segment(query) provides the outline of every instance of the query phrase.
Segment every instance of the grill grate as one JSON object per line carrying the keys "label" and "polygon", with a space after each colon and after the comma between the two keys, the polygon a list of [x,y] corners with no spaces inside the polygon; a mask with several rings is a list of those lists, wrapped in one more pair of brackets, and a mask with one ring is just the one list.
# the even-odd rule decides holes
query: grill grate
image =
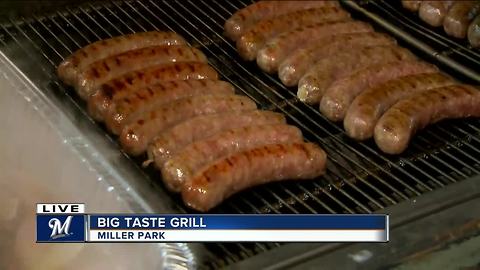
{"label": "grill grate", "polygon": [[[371,213],[408,199],[479,174],[480,168],[480,125],[478,118],[459,121],[446,121],[430,127],[418,134],[407,151],[401,156],[384,156],[371,141],[360,143],[353,141],[346,136],[341,125],[331,123],[318,112],[317,108],[299,102],[293,89],[287,89],[274,77],[260,71],[255,63],[245,63],[237,55],[234,45],[222,37],[223,22],[235,11],[249,4],[249,0],[227,1],[212,0],[206,1],[135,1],[113,2],[70,8],[45,16],[11,20],[9,25],[0,25],[0,48],[15,61],[22,70],[33,79],[40,70],[48,76],[49,81],[38,81],[46,91],[54,91],[57,96],[73,100],[79,110],[87,117],[84,104],[70,89],[65,89],[54,75],[55,66],[74,50],[96,40],[139,31],[158,30],[173,30],[184,36],[192,45],[199,48],[205,53],[216,70],[240,92],[255,100],[263,108],[282,112],[287,115],[288,122],[301,128],[307,140],[319,143],[329,155],[327,175],[315,181],[268,184],[239,194],[228,200],[214,211],[232,213]],[[242,243],[238,244],[213,244],[207,245],[213,259],[204,266],[212,267],[224,266],[276,247],[278,243]],[[384,2],[376,8],[388,9],[390,5]],[[468,51],[472,58],[478,56],[477,52]],[[154,178],[159,175],[152,172],[150,176]]]}

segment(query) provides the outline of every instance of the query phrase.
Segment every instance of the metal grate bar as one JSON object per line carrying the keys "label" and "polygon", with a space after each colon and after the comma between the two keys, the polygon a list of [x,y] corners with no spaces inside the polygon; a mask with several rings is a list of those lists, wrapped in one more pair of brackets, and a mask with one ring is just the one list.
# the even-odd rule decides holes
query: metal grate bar
{"label": "metal grate bar", "polygon": [[[471,145],[471,144],[464,139],[462,139],[452,133],[449,132],[442,127],[438,125],[438,129],[442,131],[445,135],[455,138],[455,140],[460,141],[465,145],[472,151],[477,152],[475,153],[480,154],[480,150]],[[468,136],[474,140],[478,142],[480,142],[480,140],[465,131],[460,127],[459,126],[455,126],[457,130]],[[477,158],[471,157],[473,159],[478,163],[480,163],[480,162]]]}
{"label": "metal grate bar", "polygon": [[369,202],[373,203],[374,205],[380,209],[382,209],[385,207],[375,199],[369,195],[364,192],[355,185],[348,181],[343,182],[349,187],[361,194],[366,198],[367,198]]}
{"label": "metal grate bar", "polygon": [[[67,7],[68,8],[66,8],[69,13],[81,24],[93,34],[96,38],[98,40],[103,39],[95,32],[97,31],[93,31],[89,26],[85,24],[85,22],[78,17],[77,14]],[[89,42],[93,42],[91,41],[89,40]],[[76,29],[77,31],[79,30],[77,29]]]}
{"label": "metal grate bar", "polygon": [[[479,172],[475,170],[477,169],[472,168],[472,167],[451,154],[443,149],[440,149],[439,153],[440,152],[444,154],[457,162],[466,168],[468,168],[477,172]],[[447,145],[454,149],[458,149],[459,148],[452,144],[447,142],[446,145]],[[427,142],[429,141],[424,138],[420,138],[422,141]],[[459,150],[462,154],[464,152],[460,150]],[[462,175],[465,176],[466,178],[466,175]]]}
{"label": "metal grate bar", "polygon": [[[77,40],[72,37],[63,27],[61,27],[53,17],[49,17],[51,18],[48,18],[57,28],[61,30],[63,34],[69,38],[75,45],[78,48],[82,46],[77,42]],[[34,17],[37,21],[41,21],[42,20],[37,17],[38,16],[34,16]],[[68,52],[72,52],[72,50],[70,48],[66,48],[70,51]],[[57,38],[58,40],[58,38],[55,34],[55,38]],[[46,28],[45,25],[44,27]]]}
{"label": "metal grate bar", "polygon": [[355,204],[359,206],[359,208],[363,210],[364,212],[369,213],[371,212],[367,207],[360,202],[358,201],[346,192],[341,188],[339,188],[335,185],[332,185],[335,190],[336,190],[349,199],[354,202],[355,202]]}
{"label": "metal grate bar", "polygon": [[[72,51],[69,47],[65,45],[65,43],[58,38],[55,34],[54,35],[50,29],[51,28],[46,27],[43,21],[34,16],[34,17],[38,23],[40,23],[41,26],[48,31],[50,35],[70,53],[72,53]],[[32,23],[27,23],[27,24],[40,38],[43,41],[62,59],[64,59],[63,55],[57,51],[55,50],[54,46],[53,46],[30,24]]]}
{"label": "metal grate bar", "polygon": [[289,189],[285,188],[283,184],[281,183],[278,185],[283,188],[284,192],[285,192],[290,195],[291,199],[292,198],[303,206],[307,209],[312,213],[314,214],[318,214],[319,213],[308,205],[296,195],[292,193]]}
{"label": "metal grate bar", "polygon": [[[128,28],[131,33],[134,33],[137,32],[133,29],[121,19],[106,5],[104,3],[103,8],[106,10],[116,18],[117,20],[118,21],[127,28]],[[144,27],[136,22],[136,26],[137,24],[141,30],[146,31],[148,30],[144,28]],[[94,6],[90,5],[91,10],[92,9],[95,9],[97,12],[103,16],[105,16],[97,10]],[[126,14],[127,16],[129,15],[127,14]]]}
{"label": "metal grate bar", "polygon": [[[472,156],[461,149],[454,144],[447,141],[446,144],[454,149],[458,150],[461,154],[476,162],[476,163],[480,163],[480,160]],[[459,159],[453,156],[449,153],[445,153],[449,156],[454,159],[465,167],[469,168],[478,174],[480,171],[477,170]],[[430,134],[434,137],[440,140],[444,141],[445,140],[436,134],[437,133],[431,132],[427,132]],[[457,137],[452,135],[451,135],[453,137]],[[444,152],[446,151],[441,150]]]}
{"label": "metal grate bar", "polygon": [[331,195],[326,189],[320,186],[316,183],[313,183],[315,186],[317,188],[323,192],[325,194],[331,199],[334,201],[343,208],[347,210],[348,212],[352,214],[356,212],[354,211],[347,206],[342,202],[336,198],[337,197]]}
{"label": "metal grate bar", "polygon": [[[51,65],[54,65],[54,63],[41,49],[37,47],[35,43],[26,35],[25,34],[16,24],[12,22],[15,29],[23,35],[26,39],[30,41],[35,48],[37,50],[43,55],[46,60],[50,62]],[[18,44],[20,48],[22,48],[26,53],[27,51],[27,53],[31,50],[26,49],[24,45],[5,27],[2,25],[0,25],[5,32],[14,40],[16,44]]]}
{"label": "metal grate bar", "polygon": [[[465,177],[467,176],[463,174],[463,173],[458,170],[443,160],[439,158],[435,155],[430,155],[431,157],[441,163],[445,166],[449,168],[451,170],[456,172]],[[428,150],[423,147],[419,145],[414,145],[416,148],[423,152],[428,152]]]}
{"label": "metal grate bar", "polygon": [[[81,32],[83,31],[79,31],[75,24],[72,24],[62,13],[58,12],[57,11],[57,16],[62,18],[65,22],[73,28],[86,42],[90,42],[90,40]],[[68,34],[67,36],[80,48],[81,46],[77,41]],[[64,29],[61,27],[60,27],[60,28]]]}
{"label": "metal grate bar", "polygon": [[311,198],[316,202],[321,205],[321,207],[325,208],[326,209],[331,213],[333,214],[336,213],[335,211],[323,202],[320,200],[319,200],[317,196],[315,196],[307,189],[302,185],[299,185],[299,188],[303,191]]}
{"label": "metal grate bar", "polygon": [[[89,4],[90,10],[91,10],[95,12],[97,14],[114,29],[115,29],[115,31],[122,35],[129,34],[121,30],[113,23],[102,13],[97,10],[98,9],[94,7],[90,5]],[[88,12],[88,14],[82,7],[81,10],[83,13],[87,13],[91,19],[95,21],[98,26],[98,20],[93,19],[90,14],[94,12]],[[111,36],[117,36],[111,32],[105,29],[104,30]]]}

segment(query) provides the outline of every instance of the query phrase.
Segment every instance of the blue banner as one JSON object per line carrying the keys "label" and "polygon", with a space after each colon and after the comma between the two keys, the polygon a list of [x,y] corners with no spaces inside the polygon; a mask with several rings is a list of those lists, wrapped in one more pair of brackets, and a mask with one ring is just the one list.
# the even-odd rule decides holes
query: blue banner
{"label": "blue banner", "polygon": [[81,214],[82,215],[37,215],[36,223],[37,242],[85,242],[86,224],[85,215]]}
{"label": "blue banner", "polygon": [[157,215],[89,215],[90,223],[90,229],[160,229],[193,230],[246,229],[261,229],[266,230],[270,229],[283,230],[322,229],[326,230],[331,229],[373,230],[385,230],[387,225],[386,215],[243,215]]}

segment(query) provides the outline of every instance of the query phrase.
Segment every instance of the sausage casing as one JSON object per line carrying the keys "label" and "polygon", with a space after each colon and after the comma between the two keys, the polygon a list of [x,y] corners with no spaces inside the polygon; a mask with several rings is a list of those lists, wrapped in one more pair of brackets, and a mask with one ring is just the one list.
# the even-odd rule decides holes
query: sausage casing
{"label": "sausage casing", "polygon": [[277,16],[299,10],[322,7],[338,7],[339,3],[336,1],[259,1],[235,12],[224,24],[224,35],[230,39],[235,41],[249,28],[261,20],[270,19]]}
{"label": "sausage casing", "polygon": [[247,188],[265,183],[289,179],[312,179],[323,174],[325,170],[327,157],[325,153],[318,145],[310,143],[294,143],[290,144],[278,144],[268,145],[234,154],[228,157],[219,159],[207,165],[197,174],[184,183],[182,191],[182,196],[184,203],[190,207],[199,211],[207,211],[221,203],[224,200],[234,194]]}
{"label": "sausage casing", "polygon": [[419,10],[420,5],[422,1],[406,0],[402,0],[402,6],[407,9],[415,12]]}
{"label": "sausage casing", "polygon": [[171,191],[180,192],[184,182],[196,173],[203,166],[219,158],[238,152],[268,144],[291,143],[303,142],[303,137],[301,132],[297,127],[281,124],[283,125],[271,125],[249,126],[236,129],[232,129],[221,132],[202,140],[197,141],[187,146],[176,155],[164,163],[162,167],[162,180]]}
{"label": "sausage casing", "polygon": [[455,83],[451,78],[439,73],[430,73],[428,74],[418,74],[410,75],[395,79],[371,88],[367,89],[357,96],[350,106],[346,114],[344,121],[344,128],[348,136],[357,140],[365,140],[371,138],[374,132],[374,128],[378,120],[383,114],[388,109],[397,102],[414,94],[424,91],[453,84]]}
{"label": "sausage casing", "polygon": [[331,23],[321,23],[298,28],[292,31],[282,33],[274,38],[268,41],[264,47],[257,53],[257,65],[263,70],[269,73],[273,73],[278,71],[279,66],[284,59],[294,52],[313,43],[324,43],[325,36],[326,37],[343,33],[366,32],[373,31],[373,28],[367,23],[356,21],[345,21],[347,22]]}
{"label": "sausage casing", "polygon": [[234,94],[234,87],[229,83],[224,81],[210,80],[185,80],[181,81],[168,81],[145,87],[138,90],[117,100],[113,101],[108,110],[104,119],[107,127],[112,133],[118,135],[121,131],[125,124],[129,123],[131,119],[146,111],[181,98],[206,94],[221,95]]}
{"label": "sausage casing", "polygon": [[159,170],[164,163],[187,145],[196,141],[213,135],[219,132],[230,129],[238,128],[250,125],[252,126],[274,124],[286,124],[286,119],[282,114],[269,111],[253,110],[254,111],[236,112],[230,112],[218,114],[201,115],[187,120],[176,125],[157,136],[154,140],[148,147],[147,153],[150,160],[154,162]]}
{"label": "sausage casing", "polygon": [[468,29],[468,39],[471,45],[476,48],[480,47],[480,15],[478,15],[470,25]]}
{"label": "sausage casing", "polygon": [[132,122],[124,127],[120,135],[120,142],[123,148],[128,154],[135,155],[139,155],[146,151],[148,145],[156,136],[170,127],[189,118],[199,115],[233,111],[244,111],[253,110],[257,108],[255,103],[247,97],[243,96],[229,95],[204,95],[184,98],[146,112],[136,119],[132,119]]}
{"label": "sausage casing", "polygon": [[[295,86],[303,75],[314,65],[321,60],[326,58],[331,55],[350,50],[355,50],[361,47],[391,45],[396,44],[396,41],[387,35],[373,32],[374,29],[360,27],[358,29],[360,33],[348,33],[329,36],[320,43],[318,44],[313,44],[301,49],[295,51],[282,62],[279,68],[279,77],[283,84],[287,86]],[[354,24],[349,29],[355,29]],[[360,30],[363,28],[365,31]]]}
{"label": "sausage casing", "polygon": [[88,45],[76,51],[62,62],[57,69],[57,73],[60,79],[69,85],[73,85],[79,72],[92,63],[104,58],[131,50],[152,46],[169,45],[183,45],[187,44],[183,37],[173,32],[167,32],[153,31],[151,32],[145,32],[126,35],[98,41]]}
{"label": "sausage casing", "polygon": [[442,26],[443,22],[448,11],[450,7],[454,1],[422,1],[419,10],[419,17],[424,21],[432,26],[437,27]]}
{"label": "sausage casing", "polygon": [[454,3],[448,12],[444,20],[443,24],[445,32],[449,35],[458,38],[465,38],[467,35],[468,28],[471,22],[480,11],[480,4],[476,1],[462,1],[460,2]]}
{"label": "sausage casing", "polygon": [[466,85],[453,85],[422,92],[400,101],[390,108],[380,119],[376,125],[374,135],[375,141],[380,149],[384,152],[390,154],[397,154],[401,153],[407,148],[410,141],[414,134],[428,125],[432,124],[444,119],[449,119],[471,117],[480,117],[480,91],[472,86]]}
{"label": "sausage casing", "polygon": [[297,95],[301,101],[311,104],[319,103],[323,96],[325,90],[336,80],[346,76],[356,71],[371,65],[396,61],[406,60],[416,58],[408,50],[395,46],[374,46],[372,47],[363,47],[356,50],[347,51],[333,55],[318,62],[303,76],[299,82]]}
{"label": "sausage casing", "polygon": [[438,68],[425,62],[415,60],[413,61],[397,61],[373,65],[358,71],[348,76],[336,81],[329,86],[325,92],[320,104],[320,111],[330,120],[335,121],[339,121],[343,120],[348,109],[355,97],[367,88],[381,84],[389,80],[408,75],[420,73],[430,73],[437,72]]}
{"label": "sausage casing", "polygon": [[90,115],[97,121],[103,121],[107,111],[112,101],[123,97],[141,88],[161,82],[179,80],[194,80],[205,79],[218,80],[218,73],[212,67],[205,63],[193,62],[181,62],[177,63],[164,64],[150,67],[144,69],[131,72],[114,79],[100,86],[97,92],[89,97],[88,102],[88,110]]}
{"label": "sausage casing", "polygon": [[300,27],[314,24],[348,20],[350,17],[349,13],[338,7],[324,7],[326,8],[321,8],[301,10],[286,14],[266,20],[262,20],[247,31],[237,40],[236,45],[238,52],[242,58],[248,61],[252,61],[256,59],[257,53],[265,44],[269,39],[274,37],[281,33],[293,30]]}
{"label": "sausage casing", "polygon": [[176,45],[174,46],[161,46],[147,47],[126,52],[121,54],[108,57],[95,62],[88,66],[83,71],[79,72],[75,83],[75,87],[80,96],[85,98],[98,89],[101,84],[127,73],[156,65],[174,62],[198,62],[207,63],[207,59],[203,53],[198,49],[183,45]]}

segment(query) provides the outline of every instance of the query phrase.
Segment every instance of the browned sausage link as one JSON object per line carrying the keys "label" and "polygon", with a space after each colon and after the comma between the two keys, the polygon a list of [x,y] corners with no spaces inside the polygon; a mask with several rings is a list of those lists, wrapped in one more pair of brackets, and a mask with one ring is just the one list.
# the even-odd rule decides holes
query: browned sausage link
{"label": "browned sausage link", "polygon": [[298,91],[297,95],[301,101],[312,104],[320,102],[327,87],[336,80],[346,76],[354,72],[371,65],[396,61],[411,59],[416,58],[408,50],[395,46],[376,46],[372,47],[363,47],[358,49],[335,54],[318,62],[309,71],[299,82]]}
{"label": "browned sausage link", "polygon": [[424,21],[432,26],[437,27],[442,26],[445,17],[450,7],[454,1],[423,1],[420,6],[419,13],[420,18]]}
{"label": "browned sausage link", "polygon": [[465,38],[467,35],[468,28],[471,22],[480,11],[480,3],[476,1],[463,1],[453,4],[453,5],[448,12],[445,18],[443,23],[445,32],[449,35],[458,38]]}
{"label": "browned sausage link", "polygon": [[281,33],[293,30],[300,27],[318,23],[341,21],[349,19],[350,17],[349,13],[338,7],[328,7],[322,8],[302,10],[286,14],[270,19],[261,21],[247,31],[237,40],[236,45],[238,52],[242,58],[248,61],[252,61],[256,59],[257,53],[264,45],[267,40],[276,36]]}
{"label": "browned sausage link", "polygon": [[326,37],[343,33],[366,32],[370,32],[374,30],[369,24],[357,21],[345,21],[347,22],[331,23],[320,23],[299,28],[292,31],[285,32],[270,40],[266,44],[257,54],[257,63],[261,69],[269,73],[277,72],[280,64],[283,60],[293,52],[309,45],[310,44],[326,43]]}
{"label": "browned sausage link", "polygon": [[224,81],[210,80],[185,80],[183,81],[168,81],[145,87],[131,93],[120,99],[113,101],[109,108],[105,117],[105,123],[108,129],[114,134],[118,135],[125,124],[129,123],[131,119],[146,111],[150,110],[161,105],[186,97],[208,94],[217,95],[223,95],[234,94],[234,87],[229,83]]}
{"label": "browned sausage link", "polygon": [[[271,124],[286,124],[286,119],[282,114],[269,111],[263,111],[253,110],[255,111],[237,112],[230,112],[218,114],[201,115],[187,120],[178,124],[159,135],[148,147],[147,151],[149,159],[157,164],[162,165],[166,160],[170,158],[187,145],[193,142],[213,135],[218,132],[229,129],[238,128],[249,125],[253,126]],[[156,168],[161,169],[161,167]]]}
{"label": "browned sausage link", "polygon": [[369,66],[337,81],[327,88],[320,104],[320,111],[329,119],[333,121],[339,121],[343,120],[348,109],[355,97],[367,88],[376,86],[392,79],[408,75],[422,73],[433,73],[439,71],[436,67],[425,62],[415,60],[411,61],[396,61]]}
{"label": "browned sausage link", "polygon": [[183,80],[194,80],[205,79],[218,80],[218,73],[208,64],[195,62],[182,62],[178,63],[166,64],[154,66],[128,73],[112,80],[100,86],[96,93],[89,97],[88,104],[88,110],[90,115],[97,121],[104,121],[104,118],[112,101],[122,98],[140,88],[166,81]]}
{"label": "browned sausage link", "polygon": [[121,54],[108,57],[95,62],[88,66],[78,74],[75,85],[77,91],[81,97],[87,97],[96,90],[102,84],[110,80],[120,76],[126,73],[156,65],[174,62],[198,62],[207,63],[207,59],[203,53],[197,49],[182,45],[174,46],[160,46],[148,47],[130,51]]}
{"label": "browned sausage link", "polygon": [[92,63],[104,58],[131,50],[152,46],[169,45],[182,45],[187,44],[183,37],[173,32],[165,32],[153,31],[151,32],[147,32],[131,34],[98,41],[88,45],[76,51],[62,62],[57,69],[57,73],[60,79],[64,81],[66,84],[73,85],[78,73]]}
{"label": "browned sausage link", "polygon": [[473,47],[480,47],[480,15],[478,15],[470,25],[468,31],[468,39],[470,43]]}
{"label": "browned sausage link", "polygon": [[317,145],[310,143],[294,143],[292,144],[274,144],[261,147],[234,154],[228,157],[219,159],[206,166],[197,174],[186,182],[182,190],[182,197],[186,205],[199,211],[207,211],[221,203],[221,202],[235,193],[251,187],[265,183],[289,179],[312,179],[323,174],[325,170],[327,157],[324,151]]}
{"label": "browned sausage link", "polygon": [[261,20],[269,19],[281,15],[299,10],[322,7],[338,7],[339,3],[336,1],[261,1],[250,5],[236,12],[225,22],[224,29],[225,30],[224,35],[230,39],[235,41],[249,28]]}
{"label": "browned sausage link", "polygon": [[365,140],[371,138],[374,132],[374,128],[378,120],[383,114],[388,109],[399,100],[406,98],[414,94],[424,91],[453,84],[455,83],[452,79],[439,73],[431,73],[429,74],[418,74],[410,75],[389,81],[383,84],[368,89],[357,96],[347,111],[344,121],[344,127],[348,136],[357,140]]}
{"label": "browned sausage link", "polygon": [[372,31],[360,33],[352,33],[333,35],[326,38],[320,43],[316,44],[312,44],[307,47],[295,51],[282,62],[279,68],[279,77],[286,86],[295,86],[303,75],[313,66],[318,62],[332,55],[345,51],[356,50],[361,47],[378,46],[393,45],[397,42],[388,35],[373,32],[373,28]]}
{"label": "browned sausage link", "polygon": [[419,10],[420,5],[422,1],[404,0],[402,0],[402,3],[403,7],[411,11],[413,11],[415,12]]}
{"label": "browned sausage link", "polygon": [[162,178],[165,184],[170,191],[180,192],[184,182],[193,176],[203,166],[219,158],[231,155],[232,154],[264,145],[284,143],[298,143],[303,141],[303,137],[301,132],[297,127],[286,125],[264,125],[260,126],[249,126],[237,129],[228,130],[214,135],[203,140],[197,141],[182,149],[180,153],[176,155],[164,163],[162,167]]}
{"label": "browned sausage link", "polygon": [[374,135],[375,141],[381,150],[389,154],[398,154],[403,152],[407,147],[413,135],[418,131],[429,125],[444,119],[449,119],[471,117],[480,117],[480,91],[472,86],[466,85],[455,85],[434,89],[414,95],[406,99],[400,101],[388,110],[380,119],[376,126]]}
{"label": "browned sausage link", "polygon": [[139,155],[146,151],[148,145],[157,135],[178,123],[195,116],[203,114],[208,114],[232,111],[246,111],[256,109],[256,104],[247,97],[243,96],[227,95],[204,95],[185,98],[165,105],[146,112],[142,116],[132,120],[132,123],[125,126],[120,135],[120,142],[124,150],[128,153],[134,155]]}

